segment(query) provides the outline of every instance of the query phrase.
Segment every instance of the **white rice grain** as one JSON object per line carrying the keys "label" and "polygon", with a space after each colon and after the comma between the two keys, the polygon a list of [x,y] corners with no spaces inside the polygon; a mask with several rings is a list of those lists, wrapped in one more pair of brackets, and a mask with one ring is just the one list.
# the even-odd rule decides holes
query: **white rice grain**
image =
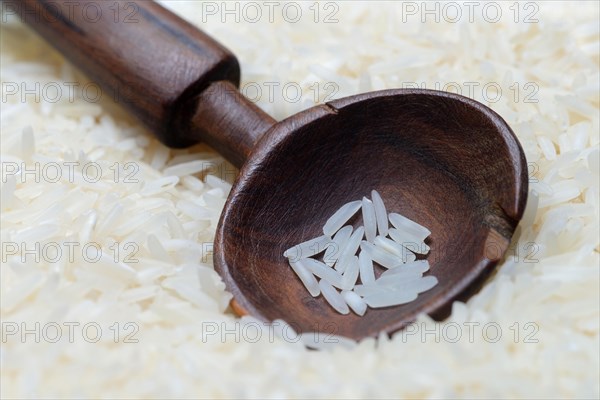
{"label": "white rice grain", "polygon": [[331,237],[324,235],[301,243],[286,250],[283,254],[286,257],[295,261],[313,256],[320,253],[324,251],[331,242]]}
{"label": "white rice grain", "polygon": [[376,262],[385,268],[393,268],[398,266],[402,264],[403,262],[401,258],[393,255],[372,244],[365,241],[362,241],[360,245],[362,251],[365,251],[374,262]]}
{"label": "white rice grain", "polygon": [[365,197],[363,197],[362,202],[362,213],[365,232],[365,235],[368,242],[372,243],[375,238],[377,229],[377,223],[376,219],[375,210],[372,202]]}
{"label": "white rice grain", "polygon": [[404,274],[408,272],[414,272],[423,273],[428,271],[430,267],[429,262],[425,260],[412,261],[414,262],[407,263],[396,268],[389,269],[383,272],[380,276],[381,279],[387,276],[391,276],[397,274]]}
{"label": "white rice grain", "polygon": [[374,284],[379,287],[401,292],[415,292],[418,294],[429,290],[438,284],[437,278],[433,276],[421,276],[421,273],[416,272],[412,272],[405,275],[401,274],[391,275],[384,278],[379,278]]}
{"label": "white rice grain", "polygon": [[207,165],[205,161],[201,160],[197,160],[188,162],[174,165],[164,168],[163,174],[169,176],[175,176],[179,177],[187,175],[191,175],[199,173],[205,170]]}
{"label": "white rice grain", "polygon": [[410,288],[413,289],[417,291],[418,293],[422,293],[431,289],[437,285],[438,283],[438,279],[434,276],[429,275],[424,277],[420,280],[419,279],[418,283],[414,286]]}
{"label": "white rice grain", "polygon": [[375,276],[374,272],[373,263],[370,257],[366,251],[361,251],[359,254],[359,271],[360,279],[363,284],[367,284],[371,283],[375,281]]}
{"label": "white rice grain", "polygon": [[119,300],[120,300],[126,303],[134,303],[154,298],[160,292],[160,288],[157,286],[151,285],[153,286],[144,286],[128,289],[122,292],[119,296]]}
{"label": "white rice grain", "polygon": [[166,263],[172,262],[172,260],[168,253],[163,246],[160,240],[153,234],[149,234],[147,240],[147,246],[150,253],[153,257],[157,259]]}
{"label": "white rice grain", "polygon": [[364,300],[369,307],[376,308],[380,308],[400,305],[404,304],[409,303],[417,299],[418,295],[416,291],[381,291],[381,290],[374,294],[369,294],[364,297]]}
{"label": "white rice grain", "polygon": [[2,210],[7,210],[11,208],[14,204],[16,199],[14,194],[17,186],[17,182],[14,176],[10,175],[5,178],[5,182],[1,185],[0,196],[0,206]]}
{"label": "white rice grain", "polygon": [[[374,295],[379,293],[383,290],[382,289],[379,285],[373,284],[364,285],[362,284],[357,284],[353,289],[354,292],[358,295],[364,297],[368,295]],[[388,288],[384,289],[387,290],[391,290]]]}
{"label": "white rice grain", "polygon": [[341,314],[348,314],[349,310],[348,306],[339,292],[330,284],[324,280],[319,281],[319,286],[323,295],[325,299],[335,310]]}
{"label": "white rice grain", "polygon": [[225,195],[228,195],[231,190],[232,186],[229,182],[224,181],[224,180],[209,174],[205,177],[205,181],[206,183],[214,188],[218,188],[222,189]]}
{"label": "white rice grain", "polygon": [[79,239],[81,243],[88,243],[92,235],[92,232],[97,222],[98,216],[97,211],[92,209],[88,211],[85,221],[80,231],[79,235]]}
{"label": "white rice grain", "polygon": [[389,213],[389,220],[394,227],[398,230],[407,234],[413,235],[421,241],[428,237],[431,233],[427,228],[399,214],[395,213]]}
{"label": "white rice grain", "polygon": [[397,257],[403,261],[409,251],[403,246],[401,244],[382,236],[377,236],[373,243],[376,247],[380,248]]}
{"label": "white rice grain", "polygon": [[182,177],[181,181],[184,187],[188,189],[193,191],[200,192],[204,189],[204,184],[201,180],[194,176],[185,176],[183,177]]}
{"label": "white rice grain", "polygon": [[99,237],[103,235],[116,224],[117,221],[124,211],[124,206],[120,203],[116,203],[112,208],[106,215],[104,218],[99,218],[99,222],[97,226],[96,233]]}
{"label": "white rice grain", "polygon": [[377,228],[379,235],[385,237],[388,233],[389,224],[388,223],[388,217],[385,205],[379,193],[375,189],[372,192],[372,200],[374,208],[377,224]]}
{"label": "white rice grain", "polygon": [[[374,285],[378,287],[382,288],[405,291],[413,291],[412,287],[419,281],[423,278],[423,274],[417,270],[402,270],[402,273],[396,273],[391,275],[381,276],[375,281]],[[402,269],[402,267],[399,267],[392,270]]]}
{"label": "white rice grain", "polygon": [[35,139],[33,129],[31,126],[28,126],[23,129],[22,133],[21,150],[21,156],[23,160],[27,161],[31,160],[31,158],[35,152]]}
{"label": "white rice grain", "polygon": [[342,296],[351,310],[360,316],[364,315],[367,309],[367,305],[361,297],[354,292],[345,290],[341,292]]}
{"label": "white rice grain", "polygon": [[165,176],[152,181],[144,182],[143,186],[140,192],[141,195],[146,196],[153,196],[164,191],[166,191],[174,187],[179,183],[179,177],[175,176]]}
{"label": "white rice grain", "polygon": [[289,259],[289,264],[301,281],[311,295],[311,296],[315,297],[319,296],[320,292],[319,284],[313,274],[303,265],[299,262],[295,262]]}
{"label": "white rice grain", "polygon": [[351,257],[343,274],[341,281],[342,289],[347,290],[351,290],[355,285],[359,275],[359,270],[358,257],[356,256]]}
{"label": "white rice grain", "polygon": [[323,228],[323,233],[327,236],[331,236],[341,228],[361,207],[361,201],[353,201],[345,204],[341,207],[328,219]]}
{"label": "white rice grain", "polygon": [[302,343],[307,347],[318,350],[332,351],[341,348],[352,349],[357,346],[357,342],[349,338],[322,332],[305,332],[300,335]]}
{"label": "white rice grain", "polygon": [[355,255],[359,248],[361,242],[364,236],[364,228],[361,226],[354,231],[351,236],[348,240],[346,246],[343,250],[338,261],[335,265],[335,269],[342,273],[345,271],[348,264]]}
{"label": "white rice grain", "polygon": [[334,235],[332,241],[327,248],[325,252],[323,260],[328,266],[333,266],[340,257],[343,250],[346,248],[348,240],[352,234],[353,228],[352,226],[344,226]]}
{"label": "white rice grain", "polygon": [[156,148],[154,153],[150,162],[151,167],[157,170],[159,170],[163,168],[167,161],[169,156],[169,149],[161,144],[156,144]]}
{"label": "white rice grain", "polygon": [[397,229],[393,228],[388,232],[393,241],[398,244],[414,253],[421,254],[427,254],[431,248],[421,240],[414,236],[403,231],[402,232]]}
{"label": "white rice grain", "polygon": [[310,258],[306,258],[298,261],[299,263],[312,273],[330,284],[341,289],[343,288],[342,279],[342,275],[333,269],[329,267],[325,264],[317,260]]}

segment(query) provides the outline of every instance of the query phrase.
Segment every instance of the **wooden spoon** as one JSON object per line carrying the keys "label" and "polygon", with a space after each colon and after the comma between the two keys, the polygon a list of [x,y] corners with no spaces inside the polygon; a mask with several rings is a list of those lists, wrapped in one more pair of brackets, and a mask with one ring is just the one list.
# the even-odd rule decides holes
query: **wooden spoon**
{"label": "wooden spoon", "polygon": [[[5,10],[19,15],[134,114],[168,146],[181,147],[203,140],[241,169],[222,213],[215,240],[214,265],[234,297],[232,308],[239,314],[249,314],[266,321],[283,318],[299,331],[322,331],[358,339],[401,329],[423,312],[440,319],[448,315],[453,300],[466,298],[477,290],[504,254],[525,208],[528,184],[526,160],[517,139],[504,120],[486,106],[459,95],[429,90],[386,90],[348,97],[313,107],[278,123],[237,92],[240,74],[238,62],[230,52],[196,28],[153,2],[117,1],[120,10],[134,10],[134,24],[115,18],[114,2],[93,2],[103,16],[91,23],[82,12],[69,13],[68,1],[27,0],[5,4]],[[286,262],[284,250],[307,239],[321,235],[324,222],[343,204],[369,195],[373,188],[380,192],[390,211],[398,212],[428,227],[432,233],[429,240],[431,273],[439,279],[438,286],[420,295],[416,301],[402,306],[368,310],[364,317],[337,314],[321,297],[312,298]],[[78,1],[82,8],[91,1]]]}

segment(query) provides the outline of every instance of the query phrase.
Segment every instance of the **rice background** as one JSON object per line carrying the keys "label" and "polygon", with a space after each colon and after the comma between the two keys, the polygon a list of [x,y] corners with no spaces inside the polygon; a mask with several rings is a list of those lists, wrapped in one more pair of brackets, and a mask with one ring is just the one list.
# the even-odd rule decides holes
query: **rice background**
{"label": "rice background", "polygon": [[[275,338],[265,329],[255,344],[257,322],[236,319],[227,307],[230,297],[214,270],[209,253],[218,218],[236,171],[212,150],[200,144],[190,150],[168,151],[109,99],[90,101],[96,95],[78,90],[74,99],[43,92],[44,85],[77,82],[80,89],[90,82],[16,18],[4,15],[1,33],[1,154],[3,165],[79,162],[72,180],[65,171],[58,183],[30,176],[23,182],[3,170],[1,239],[3,243],[1,278],[2,345],[0,354],[2,398],[57,397],[84,398],[168,397],[219,398],[501,398],[599,398],[599,86],[599,10],[597,2],[518,2],[520,13],[516,23],[513,2],[501,2],[503,16],[494,24],[482,18],[482,2],[470,22],[464,2],[458,23],[446,22],[455,15],[440,2],[440,22],[421,22],[421,2],[413,2],[418,14],[406,13],[408,2],[319,2],[319,22],[315,22],[313,2],[300,2],[304,15],[297,24],[285,21],[278,7],[270,23],[264,3],[258,2],[264,15],[257,23],[204,13],[202,1],[167,1],[163,4],[204,29],[232,50],[240,59],[245,91],[278,120],[315,104],[337,87],[336,97],[415,83],[433,88],[455,82],[464,92],[499,112],[516,132],[531,164],[530,204],[507,256],[482,291],[465,304],[455,303],[450,319],[438,324],[422,316],[413,333],[365,340],[350,350],[340,346],[328,351],[308,351],[300,344]],[[80,251],[55,261],[10,254],[4,243],[24,243],[31,248],[37,242],[42,246],[56,242],[98,243],[104,253],[100,262],[86,262]],[[100,164],[103,178],[93,184],[82,179],[81,166],[90,161]],[[12,92],[13,84],[33,86],[39,81],[40,100]],[[122,248],[115,264],[115,243],[137,245],[134,264],[124,258],[132,249]],[[289,82],[302,88],[302,99],[296,102],[293,88],[284,99],[281,88]],[[136,183],[123,179],[137,165]],[[322,22],[334,10],[337,23]],[[279,85],[269,99],[269,81]],[[53,344],[57,326],[61,327],[62,336]],[[538,22],[523,23],[530,13]],[[23,327],[39,334],[21,335]],[[115,163],[122,168],[115,183]]]}

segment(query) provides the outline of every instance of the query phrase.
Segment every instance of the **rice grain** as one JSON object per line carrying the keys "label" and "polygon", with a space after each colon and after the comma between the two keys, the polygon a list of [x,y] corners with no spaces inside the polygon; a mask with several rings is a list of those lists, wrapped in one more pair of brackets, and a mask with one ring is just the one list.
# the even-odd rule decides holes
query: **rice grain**
{"label": "rice grain", "polygon": [[316,279],[312,273],[308,271],[308,269],[299,261],[295,261],[289,260],[289,264],[300,279],[304,285],[311,295],[311,296],[316,297],[320,295],[320,290],[319,285]]}
{"label": "rice grain", "polygon": [[367,305],[361,297],[357,293],[350,291],[346,290],[341,292],[341,294],[344,299],[346,303],[353,312],[360,316],[364,315],[367,309]]}
{"label": "rice grain", "polygon": [[345,204],[341,207],[328,219],[323,228],[323,233],[327,236],[331,236],[341,228],[361,207],[361,201],[353,201]]}
{"label": "rice grain", "polygon": [[368,242],[372,243],[376,235],[377,225],[374,206],[372,202],[365,197],[363,197],[362,202],[362,213],[365,232],[365,235]]}
{"label": "rice grain", "polygon": [[349,308],[344,299],[338,291],[330,284],[324,280],[322,280],[318,283],[324,298],[337,312],[344,315],[349,313]]}
{"label": "rice grain", "polygon": [[377,223],[377,228],[379,235],[383,236],[383,237],[387,236],[388,232],[389,225],[388,220],[388,216],[385,205],[379,193],[374,189],[371,194],[373,204]]}
{"label": "rice grain", "polygon": [[329,266],[333,266],[340,257],[342,252],[346,247],[353,230],[352,226],[344,226],[334,235],[332,241],[327,248],[325,252],[324,258],[324,262]]}
{"label": "rice grain", "polygon": [[375,276],[374,272],[373,263],[371,259],[366,251],[361,251],[359,254],[359,271],[360,279],[363,284],[367,284],[371,283],[375,281]]}
{"label": "rice grain", "polygon": [[306,241],[290,248],[283,253],[284,256],[291,259],[295,261],[307,258],[323,252],[326,248],[331,242],[331,237],[324,235],[319,237]]}

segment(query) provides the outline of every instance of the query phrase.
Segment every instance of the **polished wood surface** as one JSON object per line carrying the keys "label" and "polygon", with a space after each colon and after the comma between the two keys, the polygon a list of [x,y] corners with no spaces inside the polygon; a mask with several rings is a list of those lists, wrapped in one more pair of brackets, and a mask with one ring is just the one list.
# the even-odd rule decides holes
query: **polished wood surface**
{"label": "polished wood surface", "polygon": [[238,62],[233,54],[203,32],[153,1],[37,0],[6,1],[3,8],[19,14],[23,21],[27,23],[100,86],[104,96],[110,97],[129,110],[162,141],[171,147],[185,147],[199,140],[189,132],[189,121],[194,113],[197,98],[211,83],[223,80],[239,85],[240,71]]}
{"label": "polished wood surface", "polygon": [[[525,206],[528,183],[526,162],[516,137],[500,116],[481,104],[461,96],[427,90],[385,90],[346,98],[302,112],[281,122],[262,138],[243,169],[223,212],[216,238],[215,265],[235,299],[235,310],[267,320],[284,319],[300,332],[316,330],[329,332],[358,339],[401,329],[423,311],[439,319],[447,316],[454,300],[463,299],[476,292],[505,252]],[[312,298],[283,257],[284,250],[308,239],[321,235],[324,222],[343,204],[369,195],[374,188],[380,192],[389,212],[398,212],[428,227],[433,232],[427,242],[432,248],[427,258],[431,265],[430,273],[438,278],[440,284],[408,304],[380,309],[369,309],[363,317],[339,314],[320,297]],[[358,227],[359,213],[351,222]]]}

